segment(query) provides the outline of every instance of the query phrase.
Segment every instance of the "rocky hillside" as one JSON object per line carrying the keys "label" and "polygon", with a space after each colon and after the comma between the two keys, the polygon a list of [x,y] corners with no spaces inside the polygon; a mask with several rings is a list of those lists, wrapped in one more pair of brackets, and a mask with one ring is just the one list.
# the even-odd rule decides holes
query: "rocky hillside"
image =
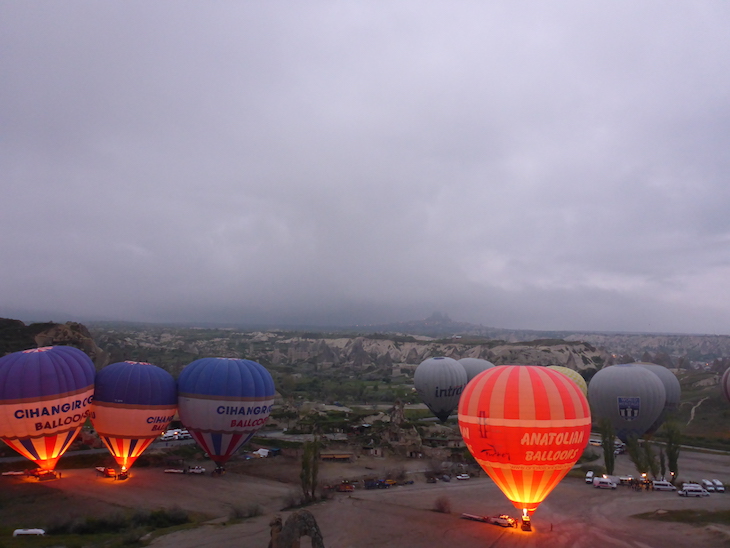
{"label": "rocky hillside", "polygon": [[22,321],[11,319],[0,318],[0,356],[10,353],[38,347],[58,345],[73,346],[85,352],[94,362],[97,369],[109,364],[109,355],[96,344],[90,332],[84,325],[73,322],[63,324],[51,323],[34,323],[26,326]]}
{"label": "rocky hillside", "polygon": [[491,341],[434,340],[424,337],[386,335],[352,336],[317,334],[294,334],[277,331],[265,332],[250,332],[217,329],[166,328],[158,327],[141,329],[120,328],[92,330],[97,343],[111,353],[113,361],[128,359],[148,361],[165,367],[175,374],[186,364],[198,358],[211,356],[248,358],[258,361],[266,366],[323,370],[332,368],[377,369],[381,370],[400,365],[417,365],[429,357],[446,356],[458,359],[464,357],[479,357],[497,364],[509,364],[564,365],[577,370],[598,369],[612,359],[608,353],[589,344],[577,341],[547,340],[513,344]]}

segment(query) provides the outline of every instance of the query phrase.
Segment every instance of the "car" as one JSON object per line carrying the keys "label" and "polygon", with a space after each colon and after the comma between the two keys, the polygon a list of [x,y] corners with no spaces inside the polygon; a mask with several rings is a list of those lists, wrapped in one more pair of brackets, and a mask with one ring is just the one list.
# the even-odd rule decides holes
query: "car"
{"label": "car", "polygon": [[96,467],[97,472],[101,475],[105,477],[116,478],[117,474],[115,470],[113,468],[107,467],[103,467],[99,466],[101,467]]}
{"label": "car", "polygon": [[719,480],[717,479],[713,479],[712,481],[714,485],[716,493],[717,492],[724,492],[725,490],[723,483]]}
{"label": "car", "polygon": [[617,484],[606,478],[594,478],[593,483],[594,488],[605,489],[611,489],[615,490],[617,488]]}
{"label": "car", "polygon": [[341,483],[336,487],[336,491],[341,492],[354,492],[355,489],[354,486],[348,483]]}
{"label": "car", "polygon": [[456,476],[457,481],[458,480],[469,480],[470,478],[471,477],[467,474],[460,474]]}
{"label": "car", "polygon": [[490,523],[504,527],[517,527],[517,521],[513,518],[511,516],[503,514],[489,518]]}
{"label": "car", "polygon": [[398,482],[396,480],[390,479],[386,479],[385,482],[386,483],[391,486],[397,485]]}
{"label": "car", "polygon": [[473,521],[484,522],[489,523],[489,517],[488,517],[477,515],[466,513],[462,513],[461,515],[461,519],[465,519]]}
{"label": "car", "polygon": [[652,484],[653,489],[659,491],[674,491],[677,489],[674,485],[667,481],[659,480],[654,480]]}
{"label": "car", "polygon": [[708,491],[709,492],[714,492],[715,490],[715,486],[713,482],[709,480],[705,479],[702,479],[701,482],[702,487]]}
{"label": "car", "polygon": [[5,471],[7,472],[2,472],[1,476],[21,476],[26,475],[26,471]]}
{"label": "car", "polygon": [[193,474],[205,474],[206,470],[204,467],[198,466],[193,466],[188,469],[188,473]]}
{"label": "car", "polygon": [[182,469],[165,469],[164,472],[165,473],[184,474],[186,470]]}
{"label": "car", "polygon": [[626,475],[624,476],[620,476],[619,479],[619,483],[622,485],[629,485],[633,482],[634,478],[632,475]]}
{"label": "car", "polygon": [[444,475],[439,478],[440,479],[445,482],[449,482],[451,481],[451,477],[448,475]]}
{"label": "car", "polygon": [[35,469],[27,470],[25,475],[31,477],[35,477],[40,481],[50,480],[57,479],[57,476],[55,471],[37,468]]}
{"label": "car", "polygon": [[594,475],[594,471],[590,470],[586,473],[585,480],[585,482],[589,484],[591,484],[593,483]]}

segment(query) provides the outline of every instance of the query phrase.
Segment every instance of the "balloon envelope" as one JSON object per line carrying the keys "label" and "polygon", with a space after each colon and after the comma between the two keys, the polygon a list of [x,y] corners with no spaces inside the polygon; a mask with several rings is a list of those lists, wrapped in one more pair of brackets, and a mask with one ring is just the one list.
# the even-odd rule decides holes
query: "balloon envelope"
{"label": "balloon envelope", "polygon": [[267,420],[274,402],[275,391],[272,377],[264,367],[252,360],[220,358],[204,358],[194,361],[185,367],[178,380],[178,402],[180,418],[197,442],[219,466],[223,465],[239,447],[246,443]]}
{"label": "balloon envelope", "polygon": [[82,351],[69,346],[52,346],[12,353],[0,358],[0,438],[17,452],[35,462],[43,469],[53,470],[58,460],[71,444],[80,431],[89,414],[89,407],[93,398],[95,369],[92,360]]}
{"label": "balloon envelope", "polygon": [[553,366],[548,366],[548,368],[563,374],[575,382],[581,390],[581,391],[587,398],[588,391],[588,387],[586,382],[584,378],[576,371],[567,367],[562,366],[558,366],[552,365]]}
{"label": "balloon envelope", "polygon": [[457,360],[464,368],[467,374],[467,382],[471,381],[478,374],[487,369],[494,367],[494,364],[486,360],[475,358],[464,358]]}
{"label": "balloon envelope", "polygon": [[664,422],[668,416],[679,408],[681,397],[681,386],[678,379],[670,370],[663,366],[655,364],[645,363],[635,364],[646,369],[657,375],[663,383],[665,390],[665,399],[664,406],[659,416],[647,430],[646,434],[652,434],[656,432]]}
{"label": "balloon envelope", "polygon": [[659,417],[665,405],[666,393],[663,383],[656,374],[636,364],[621,364],[602,368],[591,379],[588,391],[589,399],[595,418],[608,420],[614,428],[616,436],[625,442],[631,437],[642,437]]}
{"label": "balloon envelope", "polygon": [[177,387],[174,379],[167,371],[148,363],[127,361],[111,364],[98,372],[96,377],[94,402],[91,409],[91,420],[97,432],[108,449],[123,470],[128,469],[142,453],[167,427],[174,416],[177,408]]}
{"label": "balloon envelope", "polygon": [[531,514],[568,472],[582,454],[590,436],[591,418],[588,402],[576,384],[564,375],[541,366],[508,365],[491,368],[480,374],[467,385],[459,403],[459,426],[466,445],[476,460],[517,509]]}
{"label": "balloon envelope", "polygon": [[457,361],[451,358],[443,357],[434,357],[423,361],[416,369],[414,376],[414,385],[421,398],[428,407],[440,420],[445,422],[458,404],[460,396],[467,382],[467,375],[463,366]]}

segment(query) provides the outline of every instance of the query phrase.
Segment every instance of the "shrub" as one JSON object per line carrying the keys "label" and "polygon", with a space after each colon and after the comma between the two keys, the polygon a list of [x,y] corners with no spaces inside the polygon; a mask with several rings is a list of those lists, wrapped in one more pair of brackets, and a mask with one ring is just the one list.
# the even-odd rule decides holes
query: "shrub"
{"label": "shrub", "polygon": [[230,519],[242,519],[259,516],[263,514],[263,509],[260,505],[255,503],[252,503],[245,506],[232,505],[229,514]]}
{"label": "shrub", "polygon": [[441,513],[450,514],[451,512],[451,503],[449,497],[445,496],[441,496],[434,500],[434,504],[433,511]]}

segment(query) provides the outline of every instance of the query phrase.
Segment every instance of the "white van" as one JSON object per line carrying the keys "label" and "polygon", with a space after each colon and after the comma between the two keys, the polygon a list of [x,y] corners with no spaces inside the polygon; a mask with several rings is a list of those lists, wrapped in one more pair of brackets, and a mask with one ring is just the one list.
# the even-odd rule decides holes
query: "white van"
{"label": "white van", "polygon": [[585,478],[585,482],[592,485],[594,477],[594,472],[592,471],[588,471],[586,474]]}
{"label": "white van", "polygon": [[687,497],[692,496],[697,497],[710,496],[710,493],[699,485],[695,484],[684,484],[682,489],[677,491],[677,495]]}
{"label": "white van", "polygon": [[45,530],[37,528],[31,529],[16,529],[13,533],[13,537],[22,536],[45,536]]}
{"label": "white van", "polygon": [[714,485],[716,493],[717,492],[724,492],[725,490],[723,483],[719,480],[717,479],[713,479],[712,481]]}
{"label": "white van", "polygon": [[613,482],[606,478],[594,478],[593,483],[594,488],[607,489],[617,489],[617,484]]}
{"label": "white van", "polygon": [[661,491],[673,491],[677,489],[674,485],[667,481],[653,481],[652,484],[654,490]]}
{"label": "white van", "polygon": [[714,492],[715,490],[715,486],[713,482],[709,480],[705,479],[702,479],[701,482],[702,487],[708,491],[709,492]]}

